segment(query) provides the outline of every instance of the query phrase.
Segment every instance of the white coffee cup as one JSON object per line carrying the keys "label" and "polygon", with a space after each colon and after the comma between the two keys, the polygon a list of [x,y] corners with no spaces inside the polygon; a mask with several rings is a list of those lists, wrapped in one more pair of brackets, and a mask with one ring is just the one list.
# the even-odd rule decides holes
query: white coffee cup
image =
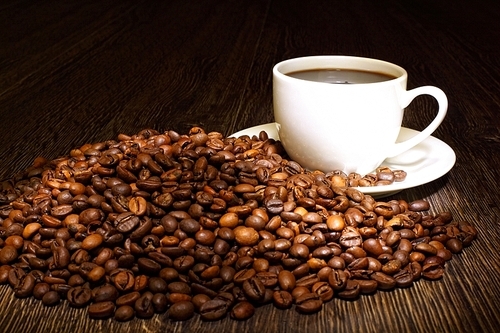
{"label": "white coffee cup", "polygon": [[[340,169],[346,173],[354,172],[364,175],[374,171],[386,158],[398,155],[410,149],[431,135],[442,122],[447,112],[448,101],[444,92],[437,87],[425,86],[406,91],[408,73],[402,67],[380,60],[349,56],[312,56],[286,60],[275,65],[273,69],[273,99],[274,115],[278,128],[279,137],[288,155],[307,169],[327,172]],[[415,136],[403,142],[396,143],[402,124],[404,110],[418,95],[432,95],[439,104],[437,115],[427,127]],[[293,77],[288,74],[297,72],[320,69],[347,70],[380,73],[390,76],[387,80],[370,83],[351,83],[347,84],[333,83],[314,81]]]}

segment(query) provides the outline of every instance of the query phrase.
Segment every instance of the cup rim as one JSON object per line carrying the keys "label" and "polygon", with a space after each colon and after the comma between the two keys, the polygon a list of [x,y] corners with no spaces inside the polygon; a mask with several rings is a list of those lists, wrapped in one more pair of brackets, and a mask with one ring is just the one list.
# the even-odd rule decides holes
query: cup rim
{"label": "cup rim", "polygon": [[[350,87],[363,85],[370,85],[393,84],[397,81],[402,81],[407,80],[408,75],[406,70],[400,66],[387,61],[373,58],[344,55],[317,55],[313,56],[308,56],[292,58],[284,60],[274,65],[273,70],[273,75],[282,79],[291,82],[301,82],[305,84],[322,85],[332,86],[331,84],[323,82],[310,81],[289,76],[288,73],[302,70],[324,68],[334,68],[355,70],[376,71],[376,68],[383,68],[387,70],[379,70],[379,72],[385,73],[396,77],[392,79],[384,81],[367,83],[355,83],[347,85],[333,85],[337,87]],[[336,65],[327,65],[332,61],[336,61]],[[307,65],[312,61],[318,61],[313,65]],[[354,61],[358,66],[348,65]],[[319,66],[318,62],[324,64]],[[361,62],[364,66],[359,66]],[[282,67],[287,68],[285,71]]]}

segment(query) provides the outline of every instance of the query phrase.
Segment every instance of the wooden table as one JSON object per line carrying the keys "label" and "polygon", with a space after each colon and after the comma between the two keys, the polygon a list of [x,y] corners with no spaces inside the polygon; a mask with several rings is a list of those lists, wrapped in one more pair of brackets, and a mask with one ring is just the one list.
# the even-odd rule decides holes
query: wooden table
{"label": "wooden table", "polygon": [[[187,322],[171,322],[163,315],[156,315],[151,319],[119,323],[112,320],[89,320],[85,310],[70,308],[67,303],[48,309],[33,299],[16,300],[10,287],[0,286],[0,331],[5,332],[295,332],[494,332],[500,325],[500,228],[499,224],[500,106],[500,2],[491,0],[441,2],[422,0],[412,1],[326,1],[265,0],[81,1],[35,1],[9,0],[0,6],[0,180],[30,166],[36,156],[55,158],[82,144],[116,138],[119,133],[133,134],[144,128],[185,132],[194,124],[227,134],[252,126],[273,121],[271,68],[279,61],[298,56],[325,54],[355,55],[383,59],[400,65],[409,71],[409,88],[432,84],[443,89],[449,97],[449,114],[434,135],[454,149],[457,159],[454,168],[444,176],[427,184],[403,191],[393,197],[409,200],[428,199],[434,212],[450,211],[456,220],[468,221],[478,229],[478,239],[448,264],[443,279],[433,282],[421,280],[411,288],[377,293],[352,302],[335,299],[315,315],[299,315],[293,310],[279,310],[270,305],[258,309],[250,321],[238,322],[227,318],[219,322],[202,322],[197,315]],[[423,97],[412,103],[406,112],[405,126],[422,130],[432,116],[434,100]]]}

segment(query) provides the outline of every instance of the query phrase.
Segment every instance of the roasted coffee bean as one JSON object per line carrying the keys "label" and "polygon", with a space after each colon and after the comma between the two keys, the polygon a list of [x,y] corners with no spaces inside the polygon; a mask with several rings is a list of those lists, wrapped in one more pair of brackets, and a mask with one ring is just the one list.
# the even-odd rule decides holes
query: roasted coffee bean
{"label": "roasted coffee bean", "polygon": [[422,270],[422,276],[426,278],[431,280],[435,280],[439,279],[443,276],[444,272],[444,267],[445,261],[443,258],[436,256],[431,256],[433,257],[428,257],[424,260]]}
{"label": "roasted coffee bean", "polygon": [[291,246],[289,250],[290,255],[291,255],[294,257],[302,259],[305,259],[309,257],[309,249],[306,245],[302,244],[295,244]]}
{"label": "roasted coffee bean", "polygon": [[378,283],[374,280],[367,280],[361,279],[363,280],[355,280],[355,282],[359,287],[359,292],[362,294],[371,294],[377,291]]}
{"label": "roasted coffee bean", "polygon": [[115,304],[119,307],[126,305],[132,306],[135,304],[136,300],[140,298],[141,296],[140,292],[136,291],[135,291],[128,293],[124,294],[116,299]]}
{"label": "roasted coffee bean", "polygon": [[231,318],[238,320],[246,320],[253,316],[255,312],[255,308],[251,303],[246,301],[242,301],[242,302],[237,303],[232,309],[230,314]]}
{"label": "roasted coffee bean", "polygon": [[16,286],[14,286],[14,293],[16,297],[23,298],[31,296],[33,292],[33,290],[35,286],[36,281],[33,275],[31,274],[27,274],[23,276],[22,276]]}
{"label": "roasted coffee bean", "polygon": [[54,291],[46,291],[48,292],[44,293],[41,299],[43,304],[46,306],[52,306],[56,305],[60,303],[61,298],[58,292]]}
{"label": "roasted coffee bean", "polygon": [[85,239],[84,238],[81,244],[81,248],[88,251],[92,250],[98,247],[102,244],[103,240],[103,236],[97,233],[93,233],[95,234],[88,235]]}
{"label": "roasted coffee bean", "polygon": [[90,318],[99,319],[103,319],[108,318],[113,316],[115,311],[115,305],[113,302],[109,301],[102,301],[104,302],[100,302],[92,303],[88,308],[88,313]]}
{"label": "roasted coffee bean", "polygon": [[167,288],[170,293],[176,293],[189,294],[191,293],[191,289],[188,283],[180,281],[177,281],[170,283]]}
{"label": "roasted coffee bean", "polygon": [[432,256],[436,255],[437,251],[437,249],[433,246],[427,243],[419,243],[414,246],[415,251],[417,251],[425,254],[426,255]]}
{"label": "roasted coffee bean", "polygon": [[104,284],[97,287],[92,290],[92,296],[93,302],[99,302],[114,301],[119,297],[119,293],[117,289],[114,285],[108,284]]}
{"label": "roasted coffee bean", "polygon": [[416,200],[410,203],[409,204],[408,209],[412,211],[426,211],[430,209],[430,205],[429,205],[428,201],[422,200]]}
{"label": "roasted coffee bean", "polygon": [[20,281],[26,276],[26,272],[20,267],[14,267],[8,271],[8,281],[10,285],[14,288],[19,285]]}
{"label": "roasted coffee bean", "polygon": [[322,298],[321,300],[320,296],[315,293],[307,293],[298,297],[295,302],[297,311],[301,312],[302,313],[308,314],[317,312],[321,310],[323,303]]}
{"label": "roasted coffee bean", "polygon": [[452,258],[452,252],[449,250],[445,248],[441,248],[443,249],[438,249],[437,253],[436,255],[441,257],[446,260],[451,260]]}
{"label": "roasted coffee bean", "polygon": [[71,306],[78,308],[80,308],[86,306],[91,301],[92,297],[92,293],[91,289],[84,287],[78,286],[76,287],[72,287],[67,293],[66,298]]}
{"label": "roasted coffee bean", "polygon": [[151,274],[157,274],[162,268],[160,264],[153,260],[148,258],[139,258],[137,261],[138,266],[141,271],[144,272]]}
{"label": "roasted coffee bean", "polygon": [[348,226],[342,231],[342,235],[340,237],[339,241],[341,245],[347,248],[355,246],[361,246],[363,241],[361,236],[359,232],[353,227]]}
{"label": "roasted coffee bean", "polygon": [[326,282],[317,282],[311,287],[311,291],[319,296],[323,302],[327,302],[331,300],[332,299],[334,295],[334,291],[332,287]]}
{"label": "roasted coffee bean", "polygon": [[455,254],[457,254],[461,252],[463,248],[463,245],[461,241],[455,238],[452,238],[447,241],[446,242],[446,248],[450,251]]}
{"label": "roasted coffee bean", "polygon": [[346,263],[343,257],[337,256],[333,256],[328,262],[328,266],[332,268],[333,269],[343,269],[346,267]]}
{"label": "roasted coffee bean", "polygon": [[284,205],[282,200],[278,198],[274,199],[272,199],[268,200],[265,204],[266,209],[272,214],[275,215],[279,214],[283,211]]}
{"label": "roasted coffee bean", "polygon": [[356,259],[349,264],[347,268],[347,269],[352,271],[354,270],[358,270],[365,269],[368,267],[369,261],[367,257],[364,257]]}
{"label": "roasted coffee bean", "polygon": [[159,273],[159,276],[167,282],[171,282],[177,280],[177,279],[179,276],[179,272],[173,268],[169,267],[165,267],[167,268],[163,268]]}
{"label": "roasted coffee bean", "polygon": [[317,275],[320,281],[328,281],[328,278],[333,269],[331,267],[327,266],[322,268],[318,271]]}
{"label": "roasted coffee bean", "polygon": [[293,298],[291,293],[287,291],[282,290],[278,290],[273,292],[273,304],[277,307],[281,309],[286,309],[291,307],[293,303]]}
{"label": "roasted coffee bean", "polygon": [[237,242],[242,246],[252,246],[257,244],[259,239],[259,235],[257,231],[255,229],[247,227],[241,226],[234,230],[236,243]]}
{"label": "roasted coffee bean", "polygon": [[140,222],[140,220],[138,216],[131,212],[124,212],[119,215],[115,218],[114,224],[115,228],[120,232],[124,233],[129,232],[135,228]]}
{"label": "roasted coffee bean", "polygon": [[194,314],[195,309],[193,303],[189,301],[180,301],[182,302],[178,302],[171,305],[168,311],[168,315],[171,320],[178,321],[184,321],[190,319]]}
{"label": "roasted coffee bean", "polygon": [[371,275],[371,279],[376,281],[378,285],[378,288],[382,290],[388,290],[393,289],[396,285],[396,281],[393,277],[382,272],[375,272]]}
{"label": "roasted coffee bean", "polygon": [[290,291],[294,289],[296,285],[296,279],[294,275],[289,271],[285,270],[283,270],[279,273],[278,278],[278,282],[281,289],[282,290],[286,291]]}
{"label": "roasted coffee bean", "polygon": [[35,284],[35,285],[32,293],[35,298],[41,300],[45,294],[49,292],[50,290],[50,286],[49,284],[44,282],[42,282]]}
{"label": "roasted coffee bean", "polygon": [[98,282],[104,279],[105,273],[106,273],[104,268],[100,266],[94,266],[91,271],[86,274],[87,280],[90,282]]}
{"label": "roasted coffee bean", "polygon": [[307,288],[305,287],[297,287],[292,290],[291,294],[294,301],[300,296],[304,294],[312,292]]}
{"label": "roasted coffee bean", "polygon": [[173,266],[177,271],[182,272],[186,272],[195,264],[195,260],[192,256],[188,255],[187,255],[176,258],[173,263]]}
{"label": "roasted coffee bean", "polygon": [[147,201],[143,197],[137,196],[131,198],[128,203],[128,207],[131,212],[138,216],[141,216],[147,213]]}
{"label": "roasted coffee bean", "polygon": [[253,301],[261,301],[264,299],[265,293],[266,288],[262,281],[256,276],[253,276],[253,277],[249,279],[244,281],[243,285],[243,289],[245,294],[247,298]]}
{"label": "roasted coffee bean", "polygon": [[395,279],[397,287],[402,288],[408,287],[412,285],[413,283],[413,276],[410,270],[406,269],[403,269],[393,275],[394,280]]}
{"label": "roasted coffee bean", "polygon": [[17,251],[15,247],[11,245],[5,245],[0,251],[0,263],[4,265],[12,263],[13,261],[17,259],[18,255]]}
{"label": "roasted coffee bean", "polygon": [[168,299],[170,304],[174,304],[183,301],[191,301],[192,297],[190,295],[182,293],[172,293],[168,294]]}
{"label": "roasted coffee bean", "polygon": [[134,290],[137,291],[141,291],[147,288],[148,287],[149,277],[146,275],[141,275],[143,274],[136,276],[135,279]]}
{"label": "roasted coffee bean", "polygon": [[382,272],[389,275],[393,275],[399,271],[401,269],[402,265],[400,261],[396,259],[392,259],[394,260],[390,260],[382,266]]}
{"label": "roasted coffee bean", "polygon": [[341,269],[336,269],[332,270],[328,278],[328,281],[330,285],[333,289],[337,291],[345,289],[348,281],[348,277],[346,273]]}
{"label": "roasted coffee bean", "polygon": [[152,301],[154,309],[156,313],[164,313],[168,308],[169,303],[168,300],[167,296],[163,293],[159,292],[161,293],[155,293],[153,296]]}
{"label": "roasted coffee bean", "polygon": [[242,284],[247,280],[251,278],[256,275],[256,271],[252,268],[248,269],[243,269],[239,271],[236,272],[233,278],[233,281],[237,284]]}
{"label": "roasted coffee bean", "polygon": [[227,301],[219,298],[215,298],[205,303],[200,307],[199,312],[202,319],[210,321],[217,320],[221,319],[227,315],[229,303],[228,305]]}
{"label": "roasted coffee bean", "polygon": [[127,270],[117,272],[114,276],[114,279],[113,279],[115,287],[120,291],[128,291],[133,289],[135,284],[135,277],[133,273],[131,271]]}
{"label": "roasted coffee bean", "polygon": [[295,286],[299,287],[300,286],[306,287],[306,288],[310,289],[315,283],[319,282],[319,279],[317,275],[315,274],[311,274],[306,276],[305,276],[297,280],[296,281]]}
{"label": "roasted coffee bean", "polygon": [[346,284],[344,288],[337,293],[337,296],[343,299],[352,300],[358,298],[358,297],[360,293],[360,287],[358,281],[358,280],[349,279]]}
{"label": "roasted coffee bean", "polygon": [[82,276],[78,274],[73,274],[68,280],[68,285],[73,286],[71,287],[79,286],[83,285],[86,281],[85,280]]}
{"label": "roasted coffee bean", "polygon": [[166,281],[159,277],[152,277],[149,279],[149,283],[148,287],[151,292],[156,293],[165,293],[167,290],[168,285]]}
{"label": "roasted coffee bean", "polygon": [[200,230],[200,226],[199,222],[191,218],[187,218],[189,219],[183,219],[179,224],[179,228],[183,231],[189,234],[193,234]]}
{"label": "roasted coffee bean", "polygon": [[152,300],[154,295],[151,293],[145,292],[140,298],[135,301],[134,306],[135,311],[138,318],[151,318],[154,314],[155,312]]}
{"label": "roasted coffee bean", "polygon": [[405,267],[409,262],[409,254],[407,251],[399,250],[398,250],[393,253],[393,258],[401,263],[401,267]]}
{"label": "roasted coffee bean", "polygon": [[277,285],[278,283],[278,274],[268,271],[257,272],[256,276],[264,285],[267,288],[271,288]]}
{"label": "roasted coffee bean", "polygon": [[123,305],[116,308],[114,316],[114,319],[121,322],[128,321],[134,318],[135,314],[135,311],[133,307],[129,305]]}
{"label": "roasted coffee bean", "polygon": [[[198,310],[199,312],[200,307],[205,303],[211,299],[211,297],[205,294],[199,293],[201,294],[197,294],[192,297],[191,301],[193,304],[197,312]],[[216,295],[212,296],[215,297],[215,296]]]}
{"label": "roasted coffee bean", "polygon": [[6,238],[4,242],[5,246],[11,246],[15,248],[16,250],[20,250],[24,245],[24,238],[19,235],[11,235]]}

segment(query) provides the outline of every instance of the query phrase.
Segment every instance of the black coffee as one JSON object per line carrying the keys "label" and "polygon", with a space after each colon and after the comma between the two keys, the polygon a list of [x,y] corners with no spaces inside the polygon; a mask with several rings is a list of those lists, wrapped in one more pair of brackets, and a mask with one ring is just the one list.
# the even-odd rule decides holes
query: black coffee
{"label": "black coffee", "polygon": [[314,69],[310,70],[307,70],[292,72],[286,75],[303,80],[339,84],[350,84],[371,83],[387,81],[396,78],[395,76],[384,73],[359,70],[343,69]]}

